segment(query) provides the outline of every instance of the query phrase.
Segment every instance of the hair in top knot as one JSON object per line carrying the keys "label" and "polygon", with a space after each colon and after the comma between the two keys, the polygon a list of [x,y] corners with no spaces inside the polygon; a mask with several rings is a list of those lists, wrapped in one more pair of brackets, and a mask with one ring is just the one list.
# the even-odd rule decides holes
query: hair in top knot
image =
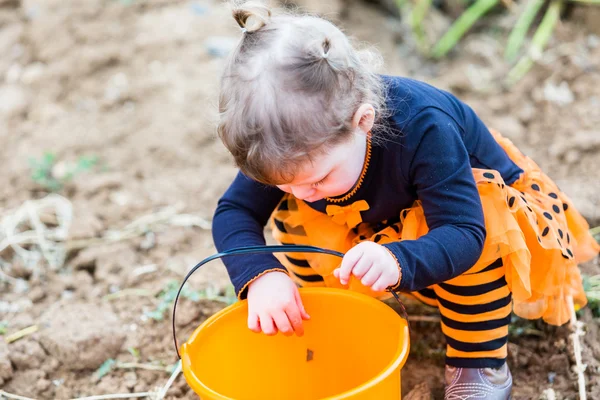
{"label": "hair in top knot", "polygon": [[242,2],[238,1],[233,3],[232,10],[233,17],[243,31],[247,33],[252,33],[257,31],[266,25],[269,21],[271,17],[271,10],[264,4],[257,2],[249,1],[251,2]]}
{"label": "hair in top knot", "polygon": [[371,103],[380,119],[383,111],[384,95],[381,79],[374,71],[380,60],[376,52],[358,48],[338,27],[323,18],[279,9],[270,10],[264,3],[233,1],[232,10],[233,18],[246,34],[241,37],[237,47],[230,55],[222,74],[219,103],[220,116],[217,131],[224,145],[231,153],[241,171],[252,179],[268,184],[278,184],[290,181],[299,167],[320,153],[327,152],[331,147],[348,139],[356,131],[352,124],[353,115],[363,103]]}

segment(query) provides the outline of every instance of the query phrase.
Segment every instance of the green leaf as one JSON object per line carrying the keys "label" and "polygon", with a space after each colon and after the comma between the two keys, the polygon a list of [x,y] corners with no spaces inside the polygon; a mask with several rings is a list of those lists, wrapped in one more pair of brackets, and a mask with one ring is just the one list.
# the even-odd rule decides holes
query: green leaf
{"label": "green leaf", "polygon": [[113,368],[116,363],[117,362],[113,359],[108,359],[99,367],[95,374],[97,380],[98,380],[102,379],[102,377],[108,374]]}
{"label": "green leaf", "polygon": [[529,29],[535,17],[538,13],[540,9],[545,2],[545,0],[529,0],[520,16],[511,33],[507,42],[507,45],[505,53],[505,59],[510,62],[514,62],[523,43]]}
{"label": "green leaf", "polygon": [[563,6],[563,0],[553,0],[547,10],[543,19],[533,37],[528,53],[522,57],[509,73],[506,82],[510,87],[517,82],[530,70],[536,60],[541,57],[542,53],[554,30],[560,18],[560,14]]}
{"label": "green leaf", "polygon": [[131,347],[127,349],[131,355],[137,359],[141,358],[140,357],[140,353],[138,349]]}
{"label": "green leaf", "polygon": [[474,4],[467,9],[453,24],[435,46],[432,52],[433,57],[440,58],[446,55],[458,42],[469,29],[483,16],[498,3],[499,0],[477,0]]}
{"label": "green leaf", "polygon": [[164,310],[160,310],[159,309],[152,311],[148,311],[143,314],[146,315],[146,316],[157,321],[162,321],[164,318]]}

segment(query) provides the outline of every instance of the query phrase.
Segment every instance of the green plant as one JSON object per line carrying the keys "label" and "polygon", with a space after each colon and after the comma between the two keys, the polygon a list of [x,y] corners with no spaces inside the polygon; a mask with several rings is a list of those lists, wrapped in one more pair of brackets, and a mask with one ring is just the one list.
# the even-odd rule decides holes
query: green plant
{"label": "green plant", "polygon": [[495,6],[499,3],[499,0],[477,0],[456,20],[442,38],[437,42],[432,51],[432,56],[435,58],[439,58],[443,57],[453,48],[454,48],[467,31],[481,18]]}
{"label": "green plant", "polygon": [[583,276],[583,280],[584,290],[586,294],[588,301],[588,306],[592,312],[593,316],[600,319],[600,275],[595,275],[593,276]]}
{"label": "green plant", "polygon": [[57,156],[53,153],[47,152],[39,159],[31,158],[29,162],[31,170],[31,178],[39,185],[45,189],[54,192],[61,190],[65,184],[73,179],[78,174],[89,171],[99,162],[97,156],[81,156],[76,163],[69,165],[65,163],[65,170],[60,174],[55,171],[57,164]]}
{"label": "green plant", "polygon": [[96,380],[99,381],[103,377],[109,373],[115,367],[116,361],[112,358],[107,360],[96,370],[95,375]]}
{"label": "green plant", "polygon": [[140,357],[140,352],[137,348],[131,347],[130,346],[127,350],[135,359],[139,359]]}
{"label": "green plant", "polygon": [[[228,305],[233,304],[237,299],[234,290],[232,286],[228,286],[222,295],[217,288],[209,287],[203,290],[195,291],[185,287],[183,288],[180,296],[195,302],[202,300],[209,300],[222,302]],[[155,310],[145,313],[146,316],[155,320],[163,320],[166,311],[171,308],[177,294],[179,287],[179,282],[175,281],[170,281],[164,289],[157,296],[160,301]]]}
{"label": "green plant", "polygon": [[[514,65],[507,77],[505,83],[511,85],[520,80],[541,56],[560,18],[561,11],[567,1],[600,5],[600,0],[523,0],[528,2],[520,10],[507,42],[505,52],[505,58],[507,62]],[[453,0],[468,6],[463,13],[458,17],[442,37],[432,46],[426,41],[423,22],[430,7],[432,0],[395,0],[402,16],[406,16],[420,51],[426,56],[438,59],[445,57],[471,28],[477,22],[502,2],[506,5],[512,4],[511,0],[475,0],[469,5],[463,0]],[[533,36],[528,50],[523,53],[519,60],[518,57],[532,25],[542,9],[545,9],[543,17]]]}
{"label": "green plant", "polygon": [[519,317],[516,315],[512,315],[510,324],[508,328],[509,332],[509,338],[514,339],[524,336],[531,336],[544,337],[545,335],[537,326],[539,320],[530,320]]}
{"label": "green plant", "polygon": [[0,321],[0,335],[3,335],[7,333],[8,323],[7,321]]}

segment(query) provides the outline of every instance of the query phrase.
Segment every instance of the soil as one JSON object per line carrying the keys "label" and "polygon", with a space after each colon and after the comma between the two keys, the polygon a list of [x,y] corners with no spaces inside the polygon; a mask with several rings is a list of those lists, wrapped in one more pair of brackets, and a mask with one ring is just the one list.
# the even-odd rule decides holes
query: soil
{"label": "soil", "polygon": [[[72,221],[65,241],[68,245],[64,265],[50,267],[45,259],[22,262],[10,248],[0,253],[4,273],[16,278],[0,284],[0,321],[4,323],[5,337],[35,324],[39,330],[9,344],[0,339],[0,387],[7,392],[38,399],[63,399],[101,394],[147,392],[165,384],[176,358],[172,343],[169,306],[159,321],[148,315],[162,306],[160,293],[173,281],[180,282],[192,265],[215,252],[208,224],[217,201],[237,171],[215,134],[218,79],[226,55],[240,36],[239,29],[222,3],[211,0],[89,0],[78,2],[51,0],[0,0],[0,166],[0,217],[12,216],[26,201],[44,198],[48,193],[32,175],[30,163],[50,151],[57,160],[50,174],[59,178],[82,157],[94,157],[99,161],[74,177],[58,191],[72,208]],[[507,30],[516,19],[515,12],[498,12],[476,27],[447,58],[436,63],[419,55],[409,34],[386,2],[339,1],[335,2],[297,1],[309,11],[327,14],[357,39],[376,45],[385,58],[384,73],[411,76],[451,91],[472,106],[487,124],[505,134],[538,163],[572,199],[592,226],[600,225],[600,132],[600,39],[598,7],[577,5],[564,14],[544,55],[525,78],[509,89],[502,82],[510,67],[502,58]],[[576,399],[578,392],[568,328],[517,320],[512,329],[509,360],[515,380],[514,399],[549,398],[548,389],[554,389],[556,399]],[[408,398],[443,398],[444,341],[436,322],[412,322],[412,352],[402,374],[404,395],[416,388]],[[586,329],[583,346],[588,398],[600,398],[600,321],[586,308],[579,313]],[[183,299],[178,317],[179,340],[190,334],[196,326],[225,305],[219,301]],[[190,290],[224,291],[229,280],[220,262],[213,262],[190,280]],[[156,223],[141,222],[130,240],[110,240],[108,234],[125,231],[130,223],[166,210],[181,217],[168,216]],[[197,399],[180,375],[166,395],[168,399]],[[427,34],[436,35],[449,25],[450,10],[430,16]],[[113,368],[98,378],[98,368],[112,358],[120,368],[134,362],[157,369]],[[408,314],[436,316],[434,311],[412,303]],[[599,274],[597,260],[581,266],[585,275]],[[100,244],[80,242],[95,238]]]}

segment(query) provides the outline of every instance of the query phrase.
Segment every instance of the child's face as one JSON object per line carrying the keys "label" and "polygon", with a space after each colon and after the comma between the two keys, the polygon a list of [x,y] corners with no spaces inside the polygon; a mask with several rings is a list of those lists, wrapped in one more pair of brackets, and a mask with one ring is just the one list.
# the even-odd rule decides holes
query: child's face
{"label": "child's face", "polygon": [[281,190],[293,194],[296,198],[309,202],[314,202],[327,197],[334,197],[344,194],[352,189],[357,182],[362,171],[366,152],[366,135],[359,133],[351,135],[350,139],[335,146],[325,153],[306,163],[293,180],[289,183],[276,186]]}

